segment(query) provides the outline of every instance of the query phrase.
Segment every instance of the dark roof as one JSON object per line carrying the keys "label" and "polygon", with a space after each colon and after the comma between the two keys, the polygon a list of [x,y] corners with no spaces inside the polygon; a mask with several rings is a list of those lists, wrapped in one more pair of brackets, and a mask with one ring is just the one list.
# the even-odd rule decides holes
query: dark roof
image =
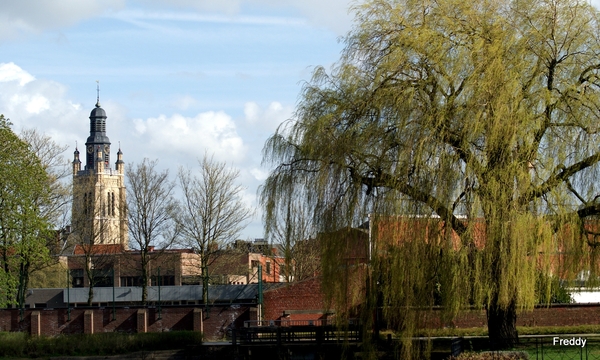
{"label": "dark roof", "polygon": [[91,111],[90,115],[90,119],[91,118],[97,117],[96,118],[100,117],[105,118],[107,117],[106,114],[105,110],[100,107],[98,103],[95,108]]}

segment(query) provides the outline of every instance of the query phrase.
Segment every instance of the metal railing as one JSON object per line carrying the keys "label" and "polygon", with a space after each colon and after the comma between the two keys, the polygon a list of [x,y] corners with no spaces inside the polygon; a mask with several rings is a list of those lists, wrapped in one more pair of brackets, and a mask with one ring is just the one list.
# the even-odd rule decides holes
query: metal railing
{"label": "metal railing", "polygon": [[311,343],[318,344],[329,343],[358,342],[362,340],[362,333],[358,324],[354,321],[344,328],[333,326],[333,320],[274,320],[272,321],[246,321],[243,328],[239,329],[234,329],[232,333],[232,345],[239,345],[262,344],[275,344],[280,345],[294,343]]}
{"label": "metal railing", "polygon": [[[335,319],[318,319],[314,320],[254,320],[244,321],[244,328],[259,327],[283,327],[306,326],[335,326],[336,324]],[[350,319],[348,322],[348,326],[354,326],[358,325],[358,321],[354,319]]]}

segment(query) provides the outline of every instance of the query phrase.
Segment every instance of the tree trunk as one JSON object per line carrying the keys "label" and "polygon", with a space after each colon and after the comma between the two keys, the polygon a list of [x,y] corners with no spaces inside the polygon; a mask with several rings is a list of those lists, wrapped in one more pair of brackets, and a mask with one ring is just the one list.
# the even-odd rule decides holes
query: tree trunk
{"label": "tree trunk", "polygon": [[497,298],[495,298],[487,309],[488,330],[491,350],[496,350],[509,349],[514,347],[518,342],[518,334],[516,328],[516,320],[517,316],[516,309],[516,302],[514,298],[507,308],[503,308],[498,305]]}
{"label": "tree trunk", "polygon": [[89,284],[88,299],[87,304],[88,306],[92,306],[92,304],[94,296],[94,291],[93,284],[91,283]]}
{"label": "tree trunk", "polygon": [[203,300],[202,298],[204,305],[208,304],[208,289],[209,281],[208,270],[206,266],[203,267],[202,276],[202,280],[203,286],[202,290],[203,294],[202,293]]}
{"label": "tree trunk", "polygon": [[145,249],[141,251],[141,260],[142,276],[142,280],[141,284],[142,288],[142,305],[146,306],[147,302],[147,297],[148,275],[148,269],[147,250],[147,246]]}
{"label": "tree trunk", "polygon": [[148,275],[147,277],[145,269],[142,273],[142,298],[141,300],[143,305],[145,306],[147,303],[147,295],[148,279]]}

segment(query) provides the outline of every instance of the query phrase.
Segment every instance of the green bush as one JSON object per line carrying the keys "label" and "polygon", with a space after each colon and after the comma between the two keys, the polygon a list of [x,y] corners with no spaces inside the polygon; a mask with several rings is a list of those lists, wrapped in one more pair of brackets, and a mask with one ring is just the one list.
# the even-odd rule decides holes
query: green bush
{"label": "green bush", "polygon": [[547,277],[541,274],[539,274],[536,280],[536,289],[535,291],[538,304],[544,305],[551,304],[566,304],[573,303],[573,299],[571,294],[568,290],[568,283],[560,280],[556,277]]}
{"label": "green bush", "polygon": [[180,349],[190,345],[200,344],[202,340],[201,333],[189,331],[179,332],[145,333],[138,334],[116,333],[102,333],[90,335],[62,335],[54,337],[31,337],[24,333],[0,333],[0,357],[28,357],[51,356],[69,356],[112,355],[138,351],[148,351]]}
{"label": "green bush", "polygon": [[27,347],[27,334],[18,332],[0,332],[0,356],[23,356]]}
{"label": "green bush", "polygon": [[529,359],[528,354],[521,352],[514,352],[494,352],[472,353],[463,353],[456,357],[450,357],[449,360],[516,360]]}

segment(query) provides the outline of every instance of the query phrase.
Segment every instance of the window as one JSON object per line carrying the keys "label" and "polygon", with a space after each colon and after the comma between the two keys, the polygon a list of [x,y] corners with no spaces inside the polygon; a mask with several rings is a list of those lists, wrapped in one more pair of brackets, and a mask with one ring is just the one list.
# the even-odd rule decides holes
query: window
{"label": "window", "polygon": [[111,215],[114,216],[115,216],[115,199],[114,192],[111,192]]}
{"label": "window", "polygon": [[254,268],[258,268],[259,264],[259,261],[255,260],[252,260],[251,263],[251,267]]}
{"label": "window", "polygon": [[107,268],[103,269],[94,269],[93,272],[94,286],[99,287],[109,287],[113,286],[113,282],[112,269],[108,269]]}
{"label": "window", "polygon": [[267,261],[266,264],[266,272],[267,274],[271,274],[271,263]]}
{"label": "window", "polygon": [[283,276],[287,276],[288,275],[287,273],[287,269],[285,265],[286,264],[283,264],[279,265],[279,274]]}
{"label": "window", "polygon": [[115,216],[115,199],[114,192],[108,192],[107,195],[107,212],[108,216]]}
{"label": "window", "polygon": [[158,286],[159,284],[157,280],[160,280],[160,286],[174,286],[175,284],[175,276],[173,275],[167,275],[163,276],[159,276],[161,277],[153,276],[152,275],[151,284],[153,286]]}
{"label": "window", "polygon": [[71,285],[75,288],[84,286],[83,269],[75,269],[70,271],[72,279],[72,281]]}
{"label": "window", "polygon": [[141,286],[142,284],[142,280],[141,276],[126,276],[120,278],[122,287],[126,287]]}
{"label": "window", "polygon": [[182,276],[181,279],[182,284],[180,285],[200,285],[202,282],[202,280],[200,276]]}

